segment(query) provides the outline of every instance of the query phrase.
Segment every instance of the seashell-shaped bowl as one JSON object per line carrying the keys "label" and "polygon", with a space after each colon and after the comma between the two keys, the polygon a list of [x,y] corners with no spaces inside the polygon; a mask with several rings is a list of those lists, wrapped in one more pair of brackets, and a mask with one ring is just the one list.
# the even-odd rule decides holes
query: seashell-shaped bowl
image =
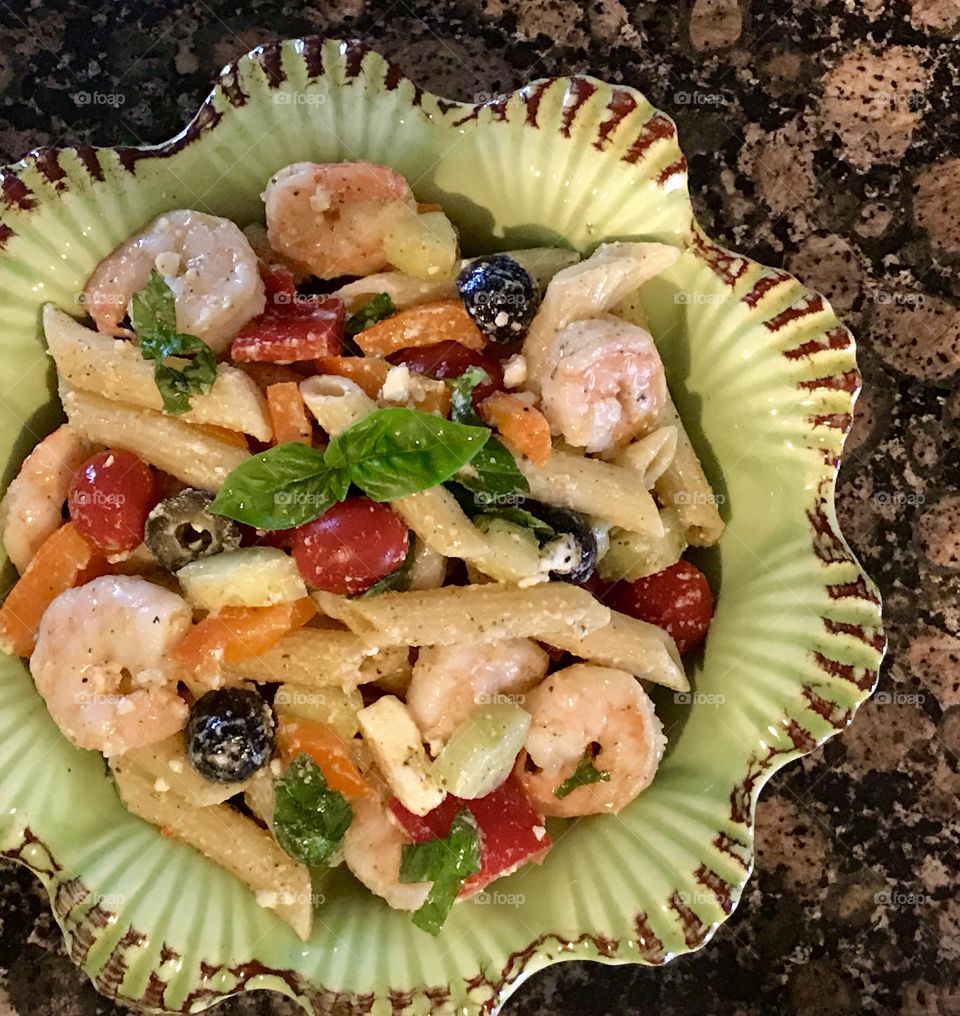
{"label": "seashell-shaped bowl", "polygon": [[9,480],[32,445],[55,425],[59,412],[39,325],[39,308],[48,300],[75,312],[86,277],[105,254],[162,210],[195,207],[246,223],[262,217],[260,193],[269,174],[294,161],[367,160],[391,164],[410,180],[420,200],[442,202],[473,252],[556,243],[586,250],[606,239],[653,239],[683,249],[676,266],[644,287],[640,296],[667,366],[670,387],[723,506],[727,528],[720,544],[701,559],[719,593],[716,618],[689,695],[658,699],[671,745],[654,784],[621,815],[558,824],[548,862],[503,880],[474,902],[459,904],[436,942],[336,869],[317,882],[316,931],[305,945],[231,876],[123,810],[98,754],[75,750],[57,733],[21,660],[0,658],[0,850],[31,868],[45,884],[72,957],[105,995],[155,1010],[196,1012],[232,993],[257,989],[284,991],[313,1013],[492,1013],[524,978],[545,965],[572,958],[660,964],[703,945],[734,908],[753,864],[753,820],[759,792],[771,773],[842,729],[873,688],[884,648],[879,598],[837,529],[834,481],[860,382],[853,341],[826,301],[789,276],[723,250],[702,233],[693,216],[674,123],[636,91],[585,77],[542,80],[478,106],[426,94],[376,53],[357,43],[307,38],[260,47],[228,67],[188,128],[167,143],[147,148],[67,148],[36,151],[4,172],[0,194],[0,298],[4,319],[0,390],[0,454]]}

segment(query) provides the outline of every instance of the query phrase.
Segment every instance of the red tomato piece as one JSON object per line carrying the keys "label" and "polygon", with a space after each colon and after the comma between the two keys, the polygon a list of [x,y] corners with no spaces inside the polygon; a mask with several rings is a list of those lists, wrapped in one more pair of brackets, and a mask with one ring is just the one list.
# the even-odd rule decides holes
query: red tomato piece
{"label": "red tomato piece", "polygon": [[714,612],[714,599],[707,579],[699,569],[688,561],[681,561],[653,575],[631,582],[617,582],[611,587],[606,601],[610,607],[630,616],[662,627],[674,638],[681,655],[696,647],[706,635]]}
{"label": "red tomato piece", "polygon": [[257,362],[290,363],[341,354],[345,312],[343,301],[333,298],[293,295],[292,302],[269,305],[263,314],[247,324],[233,341],[231,348],[231,358],[237,362]]}
{"label": "red tomato piece", "polygon": [[353,595],[363,592],[376,582],[397,569],[403,563],[409,548],[409,533],[407,527],[388,505],[361,496],[348,498],[330,508],[324,515],[291,531],[293,555],[304,581],[315,588],[343,595]]}
{"label": "red tomato piece", "polygon": [[81,467],[74,478],[68,497],[69,513],[79,533],[104,554],[116,554],[134,550],[142,541],[147,514],[158,500],[153,470],[136,455],[124,450],[107,450],[94,455]]}
{"label": "red tomato piece", "polygon": [[490,395],[503,388],[503,374],[499,363],[481,351],[470,349],[456,341],[444,341],[429,345],[401,349],[387,357],[389,363],[406,365],[411,372],[439,379],[456,378],[472,367],[478,367],[486,371],[491,380],[480,384],[473,390],[472,397],[475,406]]}
{"label": "red tomato piece", "polygon": [[546,832],[543,818],[535,811],[515,777],[511,775],[502,785],[484,797],[476,800],[463,800],[449,795],[439,807],[424,817],[414,815],[395,799],[390,802],[390,807],[398,821],[414,842],[418,843],[448,835],[453,818],[464,806],[472,813],[480,832],[481,868],[466,881],[459,896],[467,896],[477,892],[496,879],[511,873],[525,863],[540,863],[553,844]]}
{"label": "red tomato piece", "polygon": [[267,308],[277,305],[292,304],[296,298],[296,290],[294,277],[292,272],[281,265],[267,265],[261,262],[259,266],[260,275],[265,287],[266,303]]}

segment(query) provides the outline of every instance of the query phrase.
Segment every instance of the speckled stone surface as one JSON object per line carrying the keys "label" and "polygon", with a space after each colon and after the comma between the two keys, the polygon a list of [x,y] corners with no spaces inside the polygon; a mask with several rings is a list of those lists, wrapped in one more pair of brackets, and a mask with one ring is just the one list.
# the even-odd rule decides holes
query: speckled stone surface
{"label": "speckled stone surface", "polygon": [[[799,0],[790,4],[726,0],[630,4],[612,0],[463,0],[458,3],[185,0],[183,4],[0,0],[0,152],[7,161],[42,143],[152,143],[174,134],[194,110],[220,65],[263,40],[311,31],[364,38],[431,90],[463,99],[481,99],[541,76],[584,72],[638,87],[678,121],[698,215],[717,239],[769,264],[784,265],[830,297],[861,341],[860,362],[867,380],[839,485],[839,510],[845,531],[884,594],[892,650],[878,691],[844,735],[772,780],[759,810],[757,869],[734,916],[703,951],[657,970],[570,963],[532,977],[504,1008],[512,1016],[648,1014],[960,1014],[960,821],[960,387],[960,315],[956,285],[960,256],[959,0]],[[64,957],[45,899],[27,872],[5,866],[0,883],[0,1014],[74,1016],[125,1011],[99,998]],[[261,994],[222,1005],[222,1014],[295,1012],[283,998]]]}

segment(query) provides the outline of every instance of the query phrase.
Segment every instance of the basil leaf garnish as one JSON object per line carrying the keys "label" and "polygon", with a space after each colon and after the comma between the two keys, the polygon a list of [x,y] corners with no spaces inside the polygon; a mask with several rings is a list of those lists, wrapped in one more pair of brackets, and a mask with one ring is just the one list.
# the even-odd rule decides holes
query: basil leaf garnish
{"label": "basil leaf garnish", "polygon": [[454,819],[447,836],[417,844],[405,844],[402,849],[399,878],[402,883],[411,883],[431,881],[433,885],[425,902],[413,915],[413,921],[416,926],[433,935],[438,934],[466,879],[480,869],[480,853],[478,829],[470,812],[464,807]]}
{"label": "basil leaf garnish", "polygon": [[347,318],[344,329],[345,336],[352,337],[383,319],[390,316],[396,312],[396,308],[389,294],[381,293],[374,296],[364,304],[354,313]]}
{"label": "basil leaf garnish", "polygon": [[[529,491],[529,483],[520,471],[513,456],[496,437],[491,436],[481,452],[472,460],[470,469],[457,476],[457,481],[478,495],[486,495],[493,501]],[[472,404],[472,394],[477,385],[489,380],[489,376],[481,367],[471,367],[460,376],[447,382],[451,390],[451,419],[473,425],[483,425]]]}
{"label": "basil leaf garnish", "polygon": [[352,810],[344,795],[329,788],[321,769],[307,754],[300,754],[290,764],[285,774],[275,782],[275,796],[274,829],[278,843],[291,857],[313,866],[324,863],[338,850],[353,817]]}
{"label": "basil leaf garnish", "polygon": [[554,792],[554,796],[559,799],[563,799],[579,787],[600,782],[608,782],[610,778],[610,772],[603,770],[599,770],[594,766],[592,756],[586,752],[579,761],[575,770]]}
{"label": "basil leaf garnish", "polygon": [[488,428],[467,425],[408,408],[397,407],[378,410],[363,418],[331,440],[325,455],[326,465],[347,472],[351,481],[375,501],[383,502],[414,494],[445,481],[475,457],[491,436]]}
{"label": "basil leaf garnish", "polygon": [[[216,361],[212,350],[198,337],[177,332],[174,294],[158,271],[153,271],[145,288],[134,295],[131,305],[131,321],[137,335],[142,357],[154,361],[155,383],[163,398],[163,412],[174,415],[182,414],[190,408],[190,396],[208,392],[216,379]],[[175,365],[166,363],[169,358],[176,358],[179,362]]]}
{"label": "basil leaf garnish", "polygon": [[288,529],[301,525],[321,515],[336,503],[346,497],[349,487],[349,477],[344,470],[332,468],[327,464],[323,453],[299,443],[289,443],[274,447],[248,459],[230,473],[210,507],[210,511],[264,530]]}
{"label": "basil leaf garnish", "polygon": [[295,443],[281,445],[249,458],[230,473],[209,510],[264,530],[287,529],[309,522],[346,497],[352,483],[375,501],[388,501],[424,490],[445,481],[478,454],[491,435],[489,429],[462,424],[407,408],[386,408],[371,413],[335,437],[323,452]]}

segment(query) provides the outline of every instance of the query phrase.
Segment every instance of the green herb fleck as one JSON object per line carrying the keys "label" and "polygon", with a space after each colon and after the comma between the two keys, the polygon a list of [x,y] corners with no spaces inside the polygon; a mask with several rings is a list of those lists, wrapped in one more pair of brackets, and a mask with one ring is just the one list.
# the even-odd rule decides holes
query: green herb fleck
{"label": "green herb fleck", "polygon": [[[131,320],[138,339],[142,356],[154,362],[155,383],[163,398],[163,412],[178,416],[190,409],[190,396],[208,392],[216,379],[216,362],[212,350],[200,339],[194,336],[177,332],[174,294],[158,271],[153,271],[145,288],[134,295],[131,306]],[[169,358],[175,358],[176,364],[165,363]]]}
{"label": "green herb fleck", "polygon": [[562,799],[566,797],[579,787],[601,782],[610,782],[610,772],[603,770],[599,770],[594,766],[592,757],[588,751],[579,761],[575,770],[554,792],[555,797]]}

